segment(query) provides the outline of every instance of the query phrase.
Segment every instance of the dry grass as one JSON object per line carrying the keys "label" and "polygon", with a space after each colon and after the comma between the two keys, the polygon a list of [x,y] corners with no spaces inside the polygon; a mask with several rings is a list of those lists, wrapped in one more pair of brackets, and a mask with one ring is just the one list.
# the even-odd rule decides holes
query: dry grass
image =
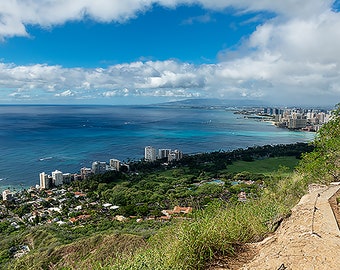
{"label": "dry grass", "polygon": [[106,266],[114,264],[118,259],[122,259],[125,256],[133,256],[134,252],[146,244],[145,240],[141,237],[133,235],[119,235],[113,234],[111,235],[97,235],[80,240],[74,243],[62,246],[52,246],[47,249],[32,253],[15,262],[11,267],[13,269],[63,269],[99,269]]}

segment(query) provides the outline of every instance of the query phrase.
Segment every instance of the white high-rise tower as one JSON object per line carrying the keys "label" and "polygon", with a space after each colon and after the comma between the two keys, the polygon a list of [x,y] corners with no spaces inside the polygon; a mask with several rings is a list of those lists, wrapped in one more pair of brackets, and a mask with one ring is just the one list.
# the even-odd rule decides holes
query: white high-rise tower
{"label": "white high-rise tower", "polygon": [[151,162],[156,160],[157,156],[156,155],[156,149],[151,146],[146,146],[145,149],[145,160],[147,161],[151,161]]}
{"label": "white high-rise tower", "polygon": [[55,186],[58,186],[63,184],[63,173],[61,171],[55,170],[56,171],[52,172],[52,179]]}
{"label": "white high-rise tower", "polygon": [[43,172],[39,174],[40,178],[40,188],[44,189],[48,189],[50,188],[50,184],[48,175],[44,172]]}

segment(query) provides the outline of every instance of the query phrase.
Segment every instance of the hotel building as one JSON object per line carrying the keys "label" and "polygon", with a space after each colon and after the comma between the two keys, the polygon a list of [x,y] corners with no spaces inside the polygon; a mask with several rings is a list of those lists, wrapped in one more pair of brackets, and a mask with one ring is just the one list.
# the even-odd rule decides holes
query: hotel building
{"label": "hotel building", "polygon": [[146,146],[145,149],[145,160],[147,161],[151,161],[149,162],[155,161],[157,157],[156,154],[156,149],[151,146]]}
{"label": "hotel building", "polygon": [[161,159],[168,158],[169,154],[171,153],[171,149],[159,149],[158,152],[158,159]]}
{"label": "hotel building", "polygon": [[43,189],[49,189],[51,186],[51,179],[45,172],[41,172],[39,176],[40,180],[40,188]]}
{"label": "hotel building", "polygon": [[63,173],[60,171],[56,170],[52,172],[52,181],[55,186],[59,186],[63,184]]}
{"label": "hotel building", "polygon": [[106,168],[107,165],[106,162],[104,162],[96,161],[92,163],[92,172],[95,174],[102,174],[106,172],[107,171]]}

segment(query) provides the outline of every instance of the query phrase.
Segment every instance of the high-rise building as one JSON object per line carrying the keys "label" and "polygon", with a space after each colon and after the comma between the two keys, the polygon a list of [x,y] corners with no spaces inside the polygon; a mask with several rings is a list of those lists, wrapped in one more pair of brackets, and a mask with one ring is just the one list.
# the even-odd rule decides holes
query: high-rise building
{"label": "high-rise building", "polygon": [[300,129],[306,127],[307,121],[306,117],[299,113],[293,113],[291,118],[289,118],[288,125],[287,127],[290,129]]}
{"label": "high-rise building", "polygon": [[326,116],[326,114],[322,112],[321,112],[319,113],[318,113],[316,117],[319,121],[320,124],[324,124],[326,121],[325,122]]}
{"label": "high-rise building", "polygon": [[145,160],[147,161],[151,161],[149,162],[155,161],[157,157],[156,154],[156,149],[151,146],[146,146],[145,149]]}
{"label": "high-rise building", "polygon": [[175,160],[176,161],[180,160],[181,158],[182,160],[183,155],[184,154],[180,151],[176,149],[177,150],[171,151],[171,152],[168,156],[168,161],[170,162]]}
{"label": "high-rise building", "polygon": [[63,173],[61,171],[55,170],[56,171],[52,172],[52,181],[55,186],[59,186],[63,184]]}
{"label": "high-rise building", "polygon": [[161,159],[168,158],[168,156],[171,152],[171,149],[159,149],[158,152],[158,159]]}
{"label": "high-rise building", "polygon": [[92,163],[92,172],[95,174],[102,174],[106,172],[106,166],[107,166],[106,162],[105,162],[96,161]]}
{"label": "high-rise building", "polygon": [[42,174],[41,172],[39,176],[40,178],[40,188],[45,189],[49,189],[51,186],[51,180],[49,176],[44,172],[42,172]]}
{"label": "high-rise building", "polygon": [[69,184],[70,183],[71,183],[73,176],[71,173],[64,173],[63,176],[63,183]]}
{"label": "high-rise building", "polygon": [[89,176],[93,174],[92,169],[90,168],[83,167],[80,171],[81,179],[85,180],[88,179]]}
{"label": "high-rise building", "polygon": [[120,161],[116,159],[110,159],[110,165],[111,169],[118,171],[120,170]]}

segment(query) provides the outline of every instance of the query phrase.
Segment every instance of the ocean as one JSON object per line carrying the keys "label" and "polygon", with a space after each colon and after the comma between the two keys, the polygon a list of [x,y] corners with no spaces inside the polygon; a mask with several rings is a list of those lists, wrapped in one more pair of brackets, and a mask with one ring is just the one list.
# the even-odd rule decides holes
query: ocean
{"label": "ocean", "polygon": [[221,108],[190,108],[155,106],[128,106],[50,105],[0,105],[0,191],[6,188],[25,188],[39,184],[39,173],[44,171],[49,174],[57,169],[63,172],[76,173],[82,166],[90,167],[93,161],[109,161],[112,157],[124,161],[143,159],[145,145],[151,145],[157,148],[179,149],[185,154],[190,154],[223,150],[225,151],[258,145],[275,144],[286,144],[298,142],[308,142],[314,139],[314,133],[292,131],[275,127],[269,122],[247,119],[240,115]]}

